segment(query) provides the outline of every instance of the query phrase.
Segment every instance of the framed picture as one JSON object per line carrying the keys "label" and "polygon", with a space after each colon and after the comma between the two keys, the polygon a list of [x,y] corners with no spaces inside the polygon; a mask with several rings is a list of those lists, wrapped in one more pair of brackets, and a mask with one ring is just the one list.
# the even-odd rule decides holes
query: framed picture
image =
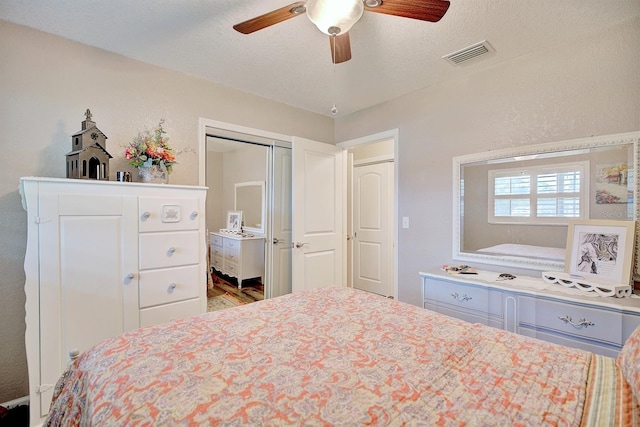
{"label": "framed picture", "polygon": [[631,281],[635,239],[635,221],[593,220],[571,220],[568,225],[567,246],[565,265],[565,272],[580,278],[600,280],[628,285]]}
{"label": "framed picture", "polygon": [[633,169],[628,162],[620,162],[622,163],[596,165],[596,204],[626,204],[633,203],[634,180],[633,173]]}
{"label": "framed picture", "polygon": [[227,218],[227,225],[226,229],[230,231],[241,231],[242,219],[242,211],[228,211]]}

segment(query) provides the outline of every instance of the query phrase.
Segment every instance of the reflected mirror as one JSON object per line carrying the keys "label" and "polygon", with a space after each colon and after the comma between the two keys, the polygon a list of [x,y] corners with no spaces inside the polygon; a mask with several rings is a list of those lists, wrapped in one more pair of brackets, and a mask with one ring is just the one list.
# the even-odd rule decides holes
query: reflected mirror
{"label": "reflected mirror", "polygon": [[243,212],[243,230],[260,234],[264,234],[264,220],[265,210],[264,206],[265,198],[265,183],[258,181],[254,182],[235,183],[235,210]]}
{"label": "reflected mirror", "polygon": [[567,223],[569,219],[638,220],[638,184],[635,178],[638,161],[638,146],[640,132],[543,144],[463,156],[454,158],[454,217],[453,260],[542,270],[563,270],[566,249]]}

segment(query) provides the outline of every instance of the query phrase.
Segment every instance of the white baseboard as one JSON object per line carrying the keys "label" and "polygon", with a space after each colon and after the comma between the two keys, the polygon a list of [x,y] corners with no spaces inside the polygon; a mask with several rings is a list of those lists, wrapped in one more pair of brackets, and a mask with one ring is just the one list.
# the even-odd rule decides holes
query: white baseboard
{"label": "white baseboard", "polygon": [[2,403],[0,403],[0,407],[1,406],[5,408],[8,409],[22,405],[29,404],[29,396],[25,396],[20,398],[9,401]]}

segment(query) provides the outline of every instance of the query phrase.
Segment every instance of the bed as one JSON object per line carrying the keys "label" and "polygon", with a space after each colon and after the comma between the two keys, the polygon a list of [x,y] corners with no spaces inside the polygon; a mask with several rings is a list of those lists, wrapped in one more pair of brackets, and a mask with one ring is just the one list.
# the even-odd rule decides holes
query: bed
{"label": "bed", "polygon": [[140,426],[245,425],[471,425],[478,426],[586,425],[639,426],[640,360],[640,328],[633,333],[617,360],[451,318],[422,308],[348,288],[326,288],[302,292],[136,330],[104,341],[80,355],[58,381],[46,425]]}

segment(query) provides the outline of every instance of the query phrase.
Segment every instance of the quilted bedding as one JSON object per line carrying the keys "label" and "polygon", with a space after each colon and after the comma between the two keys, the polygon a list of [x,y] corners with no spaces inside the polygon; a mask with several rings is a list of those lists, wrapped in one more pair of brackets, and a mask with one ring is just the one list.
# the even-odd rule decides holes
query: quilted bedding
{"label": "quilted bedding", "polygon": [[81,355],[59,381],[46,425],[143,426],[244,425],[471,425],[475,426],[590,425],[631,425],[638,420],[638,406],[615,364],[615,360],[447,317],[421,308],[347,288],[326,288],[298,293],[132,331],[103,342]]}

